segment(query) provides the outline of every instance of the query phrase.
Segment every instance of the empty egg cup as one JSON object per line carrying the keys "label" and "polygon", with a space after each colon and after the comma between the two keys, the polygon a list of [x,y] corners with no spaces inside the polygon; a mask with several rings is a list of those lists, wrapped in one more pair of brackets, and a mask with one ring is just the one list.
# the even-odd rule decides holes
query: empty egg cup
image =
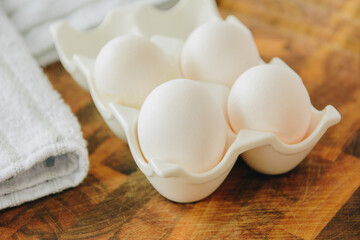
{"label": "empty egg cup", "polygon": [[[137,34],[146,36],[165,50],[169,56],[178,62],[182,44],[190,33],[198,26],[209,21],[220,20],[215,1],[209,0],[192,1],[188,0],[181,0],[174,7],[166,11],[156,9],[150,5],[138,4],[115,10],[109,13],[101,25],[93,30],[84,32],[76,31],[65,22],[60,22],[51,26],[51,30],[60,59],[64,67],[83,88],[89,91],[98,110],[109,127],[119,138],[128,143],[130,150],[137,165],[157,191],[165,197],[175,202],[193,202],[205,198],[217,189],[229,173],[240,154],[244,160],[250,167],[259,172],[272,175],[285,173],[293,169],[305,158],[329,127],[339,122],[341,118],[337,110],[331,105],[320,111],[312,107],[311,123],[304,139],[299,143],[290,145],[282,142],[273,133],[256,131],[244,129],[235,135],[229,128],[226,150],[219,164],[209,171],[202,173],[192,173],[175,164],[152,159],[145,160],[139,145],[137,134],[137,123],[139,110],[105,100],[96,90],[93,83],[93,72],[96,56],[103,46],[114,37],[124,34]],[[228,94],[228,89],[218,84],[204,83],[204,86],[217,95],[225,108]],[[251,32],[234,16],[229,16],[225,20],[236,24],[251,36]],[[280,58],[275,58],[269,63],[288,67]]]}

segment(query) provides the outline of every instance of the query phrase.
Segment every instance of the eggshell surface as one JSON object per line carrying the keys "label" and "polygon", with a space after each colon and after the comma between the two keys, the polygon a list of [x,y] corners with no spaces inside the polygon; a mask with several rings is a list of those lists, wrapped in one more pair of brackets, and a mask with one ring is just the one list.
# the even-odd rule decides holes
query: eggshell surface
{"label": "eggshell surface", "polygon": [[184,77],[190,79],[226,84],[230,88],[237,78],[246,70],[260,63],[260,59],[258,51],[254,42],[251,37],[242,29],[234,24],[224,21],[214,21],[202,25],[194,30],[185,42],[181,57],[181,66]]}
{"label": "eggshell surface", "polygon": [[284,67],[265,64],[251,68],[239,77],[231,89],[228,102],[228,110],[230,122],[233,129],[236,133],[243,129],[250,129],[271,132],[277,135],[282,142],[289,144],[293,144],[301,141],[306,133],[310,123],[311,113],[311,104],[309,95],[301,79],[296,73],[289,69]]}
{"label": "eggshell surface", "polygon": [[163,50],[145,37],[133,35],[124,35],[113,39],[106,44],[101,50],[96,59],[94,71],[94,79],[96,88],[101,95],[110,101],[116,102],[131,107],[140,108],[147,95],[157,86],[164,82],[178,77],[179,74],[177,69],[175,63],[171,62]]}
{"label": "eggshell surface", "polygon": [[219,163],[223,155],[226,141],[226,122],[223,110],[220,103],[201,85],[201,83],[185,79],[177,79],[165,83],[156,88],[146,99],[140,111],[138,122],[138,136],[140,147],[144,156],[148,161],[152,160],[158,160],[176,164],[191,172],[198,173],[208,171]]}

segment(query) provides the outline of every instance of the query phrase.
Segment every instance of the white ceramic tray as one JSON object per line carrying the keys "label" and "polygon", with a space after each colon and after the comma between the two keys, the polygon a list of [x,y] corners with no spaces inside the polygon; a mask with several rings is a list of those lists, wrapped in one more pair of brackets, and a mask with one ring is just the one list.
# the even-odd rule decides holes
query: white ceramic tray
{"label": "white ceramic tray", "polygon": [[[192,173],[176,165],[161,161],[145,160],[140,149],[137,136],[137,122],[139,111],[113,102],[108,102],[99,96],[94,87],[92,74],[96,56],[104,44],[118,35],[132,33],[140,34],[148,37],[162,48],[177,61],[183,42],[192,30],[203,23],[220,18],[214,1],[210,0],[181,0],[175,7],[166,11],[158,10],[150,6],[142,4],[115,10],[109,14],[101,25],[92,31],[84,32],[76,31],[63,21],[54,25],[51,29],[60,59],[66,69],[83,88],[89,90],[96,106],[105,121],[113,132],[121,139],[128,142],[132,154],[137,165],[157,191],[167,198],[177,202],[191,202],[203,199],[217,189],[227,176],[240,154],[249,166],[259,172],[267,174],[282,174],[294,168],[305,158],[329,127],[340,121],[340,114],[331,106],[327,106],[322,112],[312,108],[311,124],[304,140],[297,144],[292,145],[284,144],[272,133],[243,130],[236,135],[229,130],[227,146],[227,150],[219,164],[209,171],[202,173]],[[216,84],[203,84],[218,97],[226,105],[228,89]],[[237,24],[250,35],[250,31],[238,20],[230,15],[226,20]],[[275,57],[269,64],[279,64],[287,67],[286,63]]]}

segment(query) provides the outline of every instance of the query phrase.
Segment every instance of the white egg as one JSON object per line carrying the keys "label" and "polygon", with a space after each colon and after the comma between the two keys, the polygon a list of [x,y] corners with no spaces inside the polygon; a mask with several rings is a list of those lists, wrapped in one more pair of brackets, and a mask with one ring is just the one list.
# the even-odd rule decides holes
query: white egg
{"label": "white egg", "polygon": [[96,88],[100,94],[108,100],[129,106],[130,107],[140,108],[147,95],[157,86],[164,82],[178,77],[178,72],[175,63],[171,62],[163,50],[155,44],[150,41],[145,37],[133,35],[126,35],[117,37],[107,43],[101,50],[97,57],[94,70],[94,79]]}
{"label": "white egg", "polygon": [[250,129],[271,132],[277,135],[284,143],[291,144],[297,143],[301,141],[306,133],[310,123],[311,113],[311,104],[308,92],[302,82],[301,78],[293,71],[285,67],[266,64],[251,68],[239,77],[231,89],[228,102],[228,110],[230,122],[233,129],[236,133],[243,129]]}
{"label": "white egg", "polygon": [[216,21],[204,24],[194,30],[185,42],[181,57],[181,66],[184,77],[190,79],[226,84],[230,88],[237,78],[246,70],[260,63],[259,53],[253,40],[244,30],[232,23],[224,21]]}
{"label": "white egg", "polygon": [[138,136],[140,147],[146,159],[149,161],[153,159],[176,164],[191,172],[199,173],[207,171],[216,166],[223,156],[226,142],[226,122],[223,110],[220,103],[212,96],[210,92],[203,87],[201,83],[185,79],[176,79],[165,83],[156,88],[146,99],[140,111],[138,122]]}

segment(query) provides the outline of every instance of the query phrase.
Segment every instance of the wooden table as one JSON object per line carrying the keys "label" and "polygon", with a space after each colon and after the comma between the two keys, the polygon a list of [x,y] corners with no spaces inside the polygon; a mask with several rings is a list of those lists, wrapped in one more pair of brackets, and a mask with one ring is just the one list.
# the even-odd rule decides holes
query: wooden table
{"label": "wooden table", "polygon": [[223,16],[233,14],[240,18],[252,31],[262,57],[267,61],[276,56],[281,58],[300,74],[309,92],[314,106],[320,110],[329,104],[336,107],[342,115],[342,123],[330,129],[310,154],[294,171],[278,176],[268,176],[259,174],[250,169],[239,159],[229,176],[216,192],[198,203],[178,204],[168,201],[156,192],[136,166],[129,151],[128,146],[113,135],[100,117],[88,93],[79,88],[58,62],[44,69],[53,85],[57,89],[79,119],[84,135],[87,140],[90,157],[90,171],[84,182],[78,187],[13,208],[0,211],[0,239],[15,238],[53,239],[104,238],[137,239],[343,239],[360,239],[360,10],[360,0],[222,0],[217,2]]}

